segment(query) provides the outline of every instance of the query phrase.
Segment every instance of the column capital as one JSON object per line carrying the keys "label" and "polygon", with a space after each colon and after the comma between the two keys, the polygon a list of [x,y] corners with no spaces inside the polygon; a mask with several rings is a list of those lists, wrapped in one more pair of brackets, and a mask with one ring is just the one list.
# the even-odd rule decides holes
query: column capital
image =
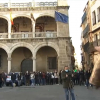
{"label": "column capital", "polygon": [[36,60],[36,57],[32,57],[33,60]]}
{"label": "column capital", "polygon": [[10,60],[13,58],[9,57],[7,59],[8,61],[12,61]]}

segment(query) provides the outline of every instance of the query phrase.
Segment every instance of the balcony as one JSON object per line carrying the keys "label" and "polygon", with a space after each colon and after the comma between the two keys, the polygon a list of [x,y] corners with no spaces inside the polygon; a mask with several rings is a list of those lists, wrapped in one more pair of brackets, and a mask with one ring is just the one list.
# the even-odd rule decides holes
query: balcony
{"label": "balcony", "polygon": [[0,33],[0,39],[24,39],[28,38],[26,39],[31,38],[56,38],[57,36],[57,32],[17,32],[15,33],[11,33],[10,36],[11,38],[8,37],[8,33]]}
{"label": "balcony", "polygon": [[88,52],[89,46],[89,42],[88,42],[84,45],[83,50],[84,48],[84,52]]}
{"label": "balcony", "polygon": [[89,52],[92,53],[96,51],[95,48],[96,45],[97,47],[99,42],[98,41],[94,41],[94,42],[89,43]]}
{"label": "balcony", "polygon": [[82,17],[82,24],[86,18],[86,13],[85,11]]}
{"label": "balcony", "polygon": [[83,31],[83,37],[85,37],[89,31],[90,29],[88,24],[85,29]]}
{"label": "balcony", "polygon": [[98,22],[100,22],[100,12],[98,15]]}

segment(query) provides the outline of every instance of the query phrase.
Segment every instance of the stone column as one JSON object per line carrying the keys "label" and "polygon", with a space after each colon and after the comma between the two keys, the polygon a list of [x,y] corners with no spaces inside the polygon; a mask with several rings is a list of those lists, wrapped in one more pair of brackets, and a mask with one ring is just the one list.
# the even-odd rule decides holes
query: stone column
{"label": "stone column", "polygon": [[8,73],[11,72],[11,55],[8,55],[8,59],[7,57],[8,63]]}
{"label": "stone column", "polygon": [[31,58],[33,59],[33,71],[36,71],[36,57]]}
{"label": "stone column", "polygon": [[33,38],[35,38],[35,22],[32,18],[32,28]]}
{"label": "stone column", "polygon": [[10,40],[11,36],[11,22],[8,22],[8,37]]}

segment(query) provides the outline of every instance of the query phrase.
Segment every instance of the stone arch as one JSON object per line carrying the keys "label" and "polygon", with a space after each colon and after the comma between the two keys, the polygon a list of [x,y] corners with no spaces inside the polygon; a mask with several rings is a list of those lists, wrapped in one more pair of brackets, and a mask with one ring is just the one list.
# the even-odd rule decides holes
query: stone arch
{"label": "stone arch", "polygon": [[39,44],[35,46],[34,51],[34,57],[36,57],[37,51],[41,48],[45,46],[47,46],[51,47],[56,51],[58,56],[59,56],[59,47],[55,44],[51,42],[47,43],[39,43]]}
{"label": "stone arch", "polygon": [[41,17],[46,16],[48,16],[54,18],[54,15],[46,14],[40,14],[36,19],[36,20]]}
{"label": "stone arch", "polygon": [[16,16],[12,18],[14,19],[18,17],[25,17],[31,19],[31,16],[24,14],[26,15],[20,14],[18,15],[14,15]]}
{"label": "stone arch", "polygon": [[10,53],[10,50],[8,46],[4,44],[0,43],[0,48],[4,49],[6,51],[7,55]]}
{"label": "stone arch", "polygon": [[2,18],[8,21],[6,22],[9,22],[9,19],[5,16],[0,15],[0,18]]}
{"label": "stone arch", "polygon": [[31,52],[33,56],[33,46],[31,44],[23,42],[19,43],[17,43],[12,46],[10,50],[11,56],[13,52],[16,48],[21,47],[25,47],[29,49]]}

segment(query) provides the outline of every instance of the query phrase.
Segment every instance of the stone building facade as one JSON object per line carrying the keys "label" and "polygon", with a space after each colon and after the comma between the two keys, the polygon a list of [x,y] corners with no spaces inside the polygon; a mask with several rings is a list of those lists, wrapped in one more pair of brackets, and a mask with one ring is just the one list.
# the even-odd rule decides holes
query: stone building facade
{"label": "stone building facade", "polygon": [[[83,57],[82,62],[83,66],[87,69],[89,66],[89,68],[93,68],[95,63],[97,60],[99,52],[98,52],[93,48],[98,47],[100,46],[100,0],[88,0],[87,5],[86,5],[84,13],[86,13],[85,17],[84,15],[83,15],[85,19],[83,22],[86,21],[87,20],[86,24],[88,24],[88,27],[85,27],[85,28],[82,33],[82,59]],[[85,26],[84,25],[82,22],[81,26]],[[87,13],[86,11],[88,11],[88,15]]]}
{"label": "stone building facade", "polygon": [[[4,3],[0,4],[0,71],[4,71],[9,73],[11,71],[18,72],[20,71],[25,72],[26,70],[33,71],[46,71],[61,70],[66,65],[71,66],[71,42],[69,32],[69,23],[66,24],[61,22],[56,22],[55,19],[55,11],[57,11],[64,14],[68,16],[68,13],[69,7],[66,0],[59,0],[56,2],[39,2],[19,3]],[[14,25],[11,24],[11,17],[12,15]]]}

